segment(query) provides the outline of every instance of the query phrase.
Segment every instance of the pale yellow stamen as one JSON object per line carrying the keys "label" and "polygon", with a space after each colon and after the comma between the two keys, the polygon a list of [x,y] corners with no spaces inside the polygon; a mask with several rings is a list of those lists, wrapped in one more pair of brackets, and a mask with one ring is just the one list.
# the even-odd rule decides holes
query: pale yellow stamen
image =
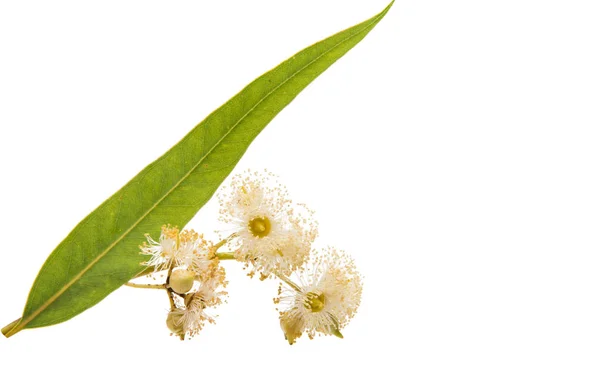
{"label": "pale yellow stamen", "polygon": [[162,233],[166,238],[178,240],[179,234],[179,229],[176,227],[172,227],[169,225],[164,225],[162,228]]}

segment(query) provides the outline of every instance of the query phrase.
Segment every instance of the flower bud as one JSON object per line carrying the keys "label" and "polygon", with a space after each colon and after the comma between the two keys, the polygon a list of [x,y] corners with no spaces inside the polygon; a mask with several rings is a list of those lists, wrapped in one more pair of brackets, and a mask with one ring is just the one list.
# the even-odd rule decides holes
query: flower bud
{"label": "flower bud", "polygon": [[280,324],[283,331],[285,339],[289,342],[290,345],[294,344],[295,340],[301,336],[303,332],[303,328],[301,320],[298,318],[294,318],[289,315],[289,313],[284,313],[280,318]]}
{"label": "flower bud", "polygon": [[172,333],[181,337],[184,333],[183,324],[183,311],[176,309],[178,310],[173,310],[169,312],[166,322],[167,326]]}
{"label": "flower bud", "polygon": [[174,291],[179,294],[184,294],[190,291],[193,286],[194,282],[195,274],[193,271],[184,269],[179,269],[173,271],[169,279],[169,287]]}

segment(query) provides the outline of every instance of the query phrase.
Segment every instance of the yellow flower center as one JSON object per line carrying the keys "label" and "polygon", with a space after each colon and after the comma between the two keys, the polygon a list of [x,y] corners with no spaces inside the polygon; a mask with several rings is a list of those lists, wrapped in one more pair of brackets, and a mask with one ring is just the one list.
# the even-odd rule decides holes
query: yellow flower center
{"label": "yellow flower center", "polygon": [[308,310],[309,308],[313,313],[317,313],[323,310],[325,305],[325,298],[324,294],[317,294],[311,292],[307,294],[306,302],[305,304]]}
{"label": "yellow flower center", "polygon": [[271,224],[270,220],[266,217],[256,217],[249,222],[248,227],[253,236],[260,238],[264,238],[270,233],[271,229]]}

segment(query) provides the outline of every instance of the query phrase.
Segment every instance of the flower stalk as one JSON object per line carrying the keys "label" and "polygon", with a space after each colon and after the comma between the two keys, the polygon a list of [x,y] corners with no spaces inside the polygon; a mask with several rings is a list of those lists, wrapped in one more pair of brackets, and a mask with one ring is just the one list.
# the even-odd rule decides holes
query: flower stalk
{"label": "flower stalk", "polygon": [[164,289],[166,288],[166,284],[155,284],[157,285],[151,284],[139,284],[131,282],[129,282],[125,283],[125,287],[126,286],[134,288],[147,289]]}

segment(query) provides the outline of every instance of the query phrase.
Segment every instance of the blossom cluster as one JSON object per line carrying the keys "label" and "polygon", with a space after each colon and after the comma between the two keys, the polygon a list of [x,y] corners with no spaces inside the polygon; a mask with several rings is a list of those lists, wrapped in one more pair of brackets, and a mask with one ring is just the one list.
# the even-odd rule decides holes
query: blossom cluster
{"label": "blossom cluster", "polygon": [[215,319],[207,310],[224,302],[226,281],[221,261],[231,259],[242,262],[250,277],[258,275],[261,280],[276,279],[280,284],[274,301],[279,312],[280,325],[288,342],[292,344],[305,333],[311,339],[320,334],[342,337],[341,331],[356,313],[362,295],[362,279],[352,259],[345,253],[332,247],[318,249],[313,245],[319,231],[312,211],[303,204],[294,204],[285,188],[272,173],[248,171],[232,178],[231,183],[223,188],[218,196],[220,206],[219,219],[226,227],[221,233],[223,240],[214,245],[192,230],[182,231],[170,226],[164,226],[159,241],[154,241],[149,235],[141,253],[150,257],[143,263],[156,273],[168,273],[165,285],[172,305],[167,318],[167,324],[172,333],[182,338],[195,336],[207,323],[214,323]]}
{"label": "blossom cluster", "polygon": [[171,309],[167,318],[167,324],[172,333],[183,339],[186,335],[190,337],[195,335],[202,329],[206,322],[214,323],[214,317],[207,313],[205,309],[222,304],[226,293],[223,289],[226,285],[225,272],[218,259],[215,255],[216,247],[201,235],[192,230],[181,231],[174,227],[166,225],[162,227],[161,234],[159,241],[155,241],[147,234],[147,243],[141,246],[142,254],[152,256],[143,264],[152,268],[156,274],[167,270],[166,286],[171,302]]}

